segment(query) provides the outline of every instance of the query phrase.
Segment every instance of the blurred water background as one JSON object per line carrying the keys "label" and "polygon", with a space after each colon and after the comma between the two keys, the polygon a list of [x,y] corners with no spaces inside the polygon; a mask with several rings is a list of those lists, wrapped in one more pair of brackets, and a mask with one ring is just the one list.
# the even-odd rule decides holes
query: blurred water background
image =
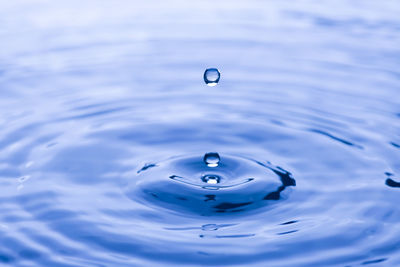
{"label": "blurred water background", "polygon": [[[208,1],[125,1],[86,1],[15,0],[0,2],[0,266],[373,266],[400,266],[400,96],[400,1],[349,0],[327,1]],[[222,72],[218,86],[208,87],[203,80],[204,69],[215,66]],[[221,165],[212,169],[204,164],[203,157],[206,152],[219,152]],[[224,187],[207,186],[207,172],[214,174],[214,183]]]}

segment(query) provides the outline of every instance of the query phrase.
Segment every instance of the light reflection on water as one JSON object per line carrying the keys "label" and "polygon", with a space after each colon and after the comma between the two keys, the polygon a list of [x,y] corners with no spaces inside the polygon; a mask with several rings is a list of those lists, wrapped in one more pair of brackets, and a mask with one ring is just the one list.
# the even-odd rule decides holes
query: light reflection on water
{"label": "light reflection on water", "polygon": [[[126,2],[71,1],[65,2],[19,0],[0,3],[0,187],[0,265],[21,266],[139,266],[241,265],[246,266],[358,266],[362,265],[395,266],[400,264],[398,240],[400,163],[400,140],[399,55],[400,5],[395,1],[270,1]],[[210,66],[216,66],[224,74],[216,87],[204,85],[203,73]],[[216,166],[207,167],[203,155],[214,150],[221,156]]]}

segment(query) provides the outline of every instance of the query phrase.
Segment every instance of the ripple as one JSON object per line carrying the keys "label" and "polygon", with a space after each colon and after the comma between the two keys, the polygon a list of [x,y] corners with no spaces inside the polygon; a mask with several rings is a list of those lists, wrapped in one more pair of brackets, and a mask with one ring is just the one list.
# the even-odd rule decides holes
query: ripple
{"label": "ripple", "polygon": [[159,162],[155,164],[147,164],[137,172],[137,176],[133,177],[126,191],[127,195],[134,201],[144,202],[166,208],[174,212],[187,211],[209,216],[221,213],[235,213],[248,211],[268,205],[270,201],[276,201],[281,199],[281,193],[289,186],[295,186],[295,181],[289,172],[267,163],[261,163],[251,159],[231,155],[213,156],[213,160],[218,158],[218,163],[210,167],[211,156],[216,154],[207,153],[205,157],[197,156],[175,157],[169,160]]}
{"label": "ripple", "polygon": [[[392,2],[339,0],[332,3],[271,1],[266,4],[256,1],[213,1],[181,3],[147,1],[139,4],[119,1],[101,3],[76,1],[28,3],[22,0],[0,2],[2,49],[0,53],[0,187],[0,265],[29,266],[350,266],[371,265],[399,266],[400,211],[398,207],[399,159],[399,50],[398,46],[399,4]],[[223,80],[215,87],[207,87],[200,78],[207,66],[218,66],[223,73]],[[207,81],[218,82],[218,72],[214,71]]]}
{"label": "ripple", "polygon": [[392,142],[390,142],[391,145],[396,148],[400,148],[400,145],[396,143]]}
{"label": "ripple", "polygon": [[400,187],[400,182],[397,182],[390,178],[386,179],[386,183],[385,181],[386,185],[387,185],[391,187]]}
{"label": "ripple", "polygon": [[313,132],[326,136],[332,139],[333,140],[337,141],[346,145],[353,146],[360,149],[363,149],[363,147],[359,145],[355,144],[351,142],[335,136],[331,134],[321,130],[316,129],[312,129],[309,131]]}

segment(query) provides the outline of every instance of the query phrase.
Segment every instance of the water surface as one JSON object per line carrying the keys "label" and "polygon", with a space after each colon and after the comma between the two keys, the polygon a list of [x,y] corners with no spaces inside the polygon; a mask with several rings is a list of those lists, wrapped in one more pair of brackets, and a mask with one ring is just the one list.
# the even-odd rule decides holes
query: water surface
{"label": "water surface", "polygon": [[[400,198],[400,56],[400,4],[396,1],[191,1],[75,1],[19,0],[0,3],[0,265],[9,266],[385,266],[400,266],[400,209],[398,205]],[[205,86],[203,72],[210,67],[219,69],[223,75],[215,87]],[[219,161],[204,161],[204,155],[210,152],[219,153]]]}

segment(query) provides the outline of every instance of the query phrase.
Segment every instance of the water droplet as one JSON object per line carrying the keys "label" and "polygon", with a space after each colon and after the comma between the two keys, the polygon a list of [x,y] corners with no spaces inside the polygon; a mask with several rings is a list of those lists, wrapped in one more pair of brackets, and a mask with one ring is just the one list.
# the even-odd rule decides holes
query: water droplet
{"label": "water droplet", "polygon": [[218,184],[220,181],[220,177],[217,175],[206,175],[202,177],[202,181],[208,184]]}
{"label": "water droplet", "polygon": [[218,166],[220,161],[220,157],[218,153],[214,152],[210,152],[205,154],[203,160],[208,167],[216,167]]}
{"label": "water droplet", "polygon": [[220,77],[220,73],[218,69],[216,68],[209,68],[205,70],[204,75],[204,79],[205,83],[209,86],[214,86],[219,83]]}

